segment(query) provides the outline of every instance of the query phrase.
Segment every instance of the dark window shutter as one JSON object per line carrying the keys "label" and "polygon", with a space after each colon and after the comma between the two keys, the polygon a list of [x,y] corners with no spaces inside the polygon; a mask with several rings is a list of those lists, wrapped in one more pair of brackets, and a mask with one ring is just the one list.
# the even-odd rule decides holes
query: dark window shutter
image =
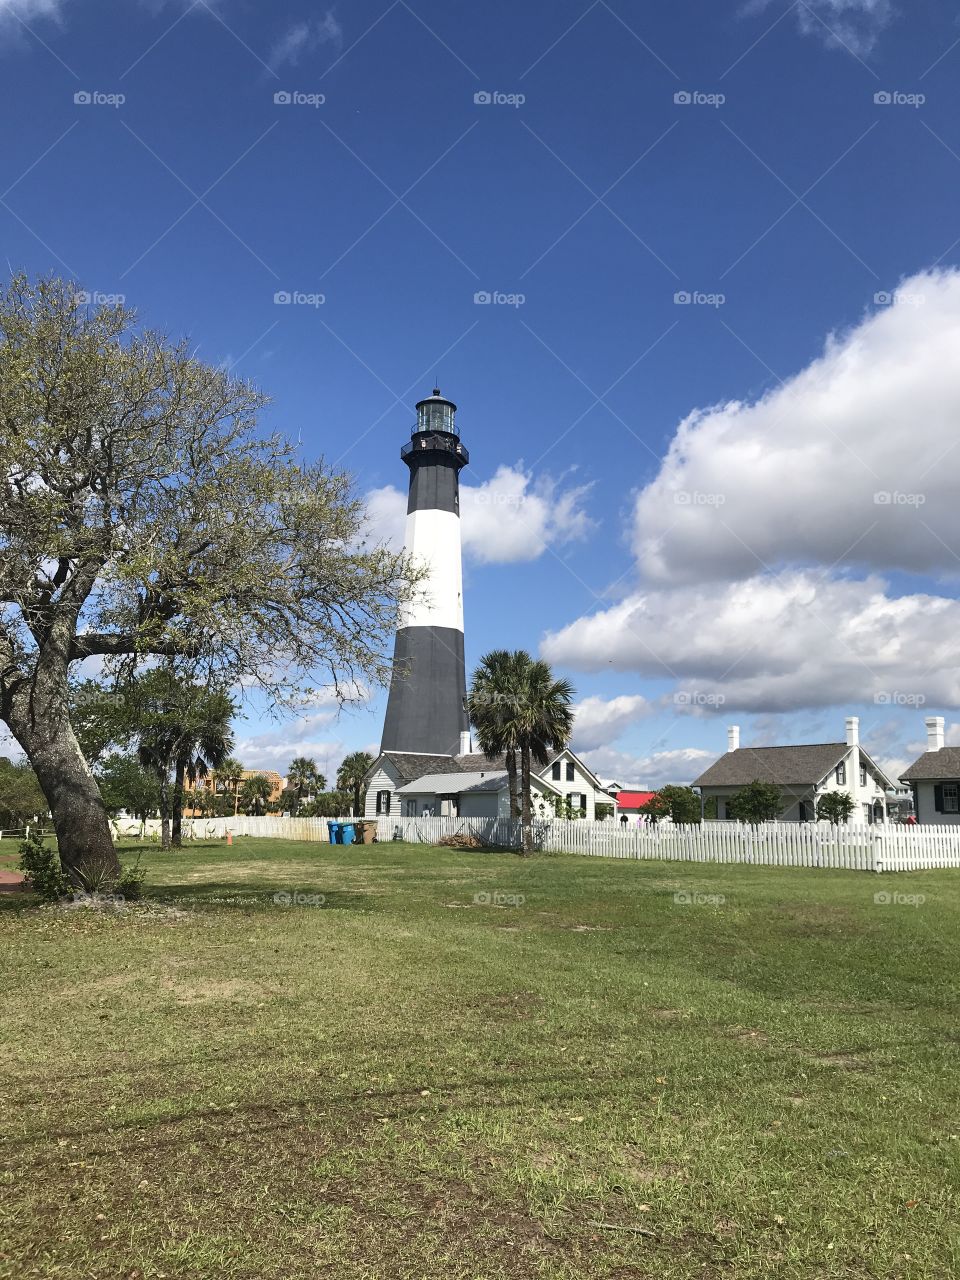
{"label": "dark window shutter", "polygon": [[943,788],[942,784],[936,784],[934,787],[934,791],[935,811],[939,813],[944,812],[943,795]]}

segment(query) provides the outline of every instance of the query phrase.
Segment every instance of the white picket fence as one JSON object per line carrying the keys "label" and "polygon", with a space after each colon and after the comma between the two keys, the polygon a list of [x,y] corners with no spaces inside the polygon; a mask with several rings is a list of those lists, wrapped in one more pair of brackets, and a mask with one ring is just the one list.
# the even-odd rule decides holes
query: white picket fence
{"label": "white picket fence", "polygon": [[[645,859],[830,868],[883,872],[960,867],[960,826],[834,826],[824,823],[772,823],[757,827],[725,822],[707,822],[699,826],[650,825],[641,827],[621,827],[619,823],[555,820],[534,823],[534,846],[541,851],[634,860]],[[520,843],[520,823],[506,818],[382,818],[377,819],[377,840],[435,844],[443,837],[470,833],[495,848],[517,848]],[[198,839],[222,839],[228,834],[324,842],[330,840],[326,818],[241,817],[183,820],[184,837]],[[160,822],[124,820],[113,823],[116,834],[144,838],[159,838]]]}

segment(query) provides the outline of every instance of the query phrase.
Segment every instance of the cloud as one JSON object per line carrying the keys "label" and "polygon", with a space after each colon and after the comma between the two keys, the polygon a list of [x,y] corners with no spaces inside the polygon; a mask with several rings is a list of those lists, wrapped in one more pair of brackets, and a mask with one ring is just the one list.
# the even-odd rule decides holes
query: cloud
{"label": "cloud", "polygon": [[[461,485],[461,534],[464,553],[477,563],[511,563],[535,560],[549,546],[556,548],[585,537],[594,525],[582,505],[590,486],[564,485],[561,480],[545,474],[537,478],[517,467],[501,466],[490,480],[476,486]],[[373,537],[399,547],[403,544],[407,495],[394,486],[389,485],[369,492],[366,499]]]}
{"label": "cloud", "polygon": [[343,33],[341,25],[332,10],[328,10],[322,19],[310,19],[292,24],[276,41],[267,60],[271,69],[275,71],[288,64],[296,67],[303,55],[313,53],[324,44],[331,43],[338,54],[343,48]]}
{"label": "cloud", "polygon": [[[861,57],[869,55],[874,49],[883,30],[889,25],[896,13],[892,0],[801,0],[793,6],[801,34],[818,37],[830,49],[847,49]],[[747,13],[761,11],[769,7],[773,0],[755,0],[744,9]]]}
{"label": "cloud", "polygon": [[540,651],[548,660],[586,671],[615,669],[652,677],[675,677],[677,710],[717,709],[766,712],[862,703],[891,708],[928,705],[960,706],[960,670],[956,663],[954,638],[960,627],[960,601],[924,594],[893,596],[879,576],[863,580],[833,579],[807,571],[790,571],[775,575],[758,575],[744,582],[692,585],[634,593],[607,609],[582,618],[544,638]]}
{"label": "cloud", "polygon": [[583,753],[583,759],[600,778],[612,778],[624,784],[627,789],[654,790],[668,784],[687,785],[715,759],[717,753],[693,747],[656,751],[644,756],[634,756],[605,746]]}
{"label": "cloud", "polygon": [[642,571],[653,581],[704,581],[751,576],[764,566],[811,562],[872,568],[956,572],[960,559],[956,497],[960,409],[960,271],[922,273],[902,283],[896,305],[882,306],[847,334],[830,336],[821,357],[756,403],[732,402],[693,412],[681,423],[657,477],[637,496],[632,542]]}
{"label": "cloud", "polygon": [[0,26],[19,26],[18,19],[25,23],[38,19],[60,19],[64,5],[64,0],[0,0]]}
{"label": "cloud", "polygon": [[594,696],[586,698],[574,707],[576,717],[572,741],[576,751],[581,752],[597,748],[618,738],[639,719],[651,713],[651,706],[647,699],[639,695],[623,695],[609,700]]}
{"label": "cloud", "polygon": [[327,711],[303,716],[267,731],[246,736],[238,735],[234,755],[248,769],[271,768],[285,775],[292,759],[298,756],[313,758],[327,778],[328,788],[334,785],[337,767],[349,750],[341,740],[323,733],[336,718],[336,711]]}

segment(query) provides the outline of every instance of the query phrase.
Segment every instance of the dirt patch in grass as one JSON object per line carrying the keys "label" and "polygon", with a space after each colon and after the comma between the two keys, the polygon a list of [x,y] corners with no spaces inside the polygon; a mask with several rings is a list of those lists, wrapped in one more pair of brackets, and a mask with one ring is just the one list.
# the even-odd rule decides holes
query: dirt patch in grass
{"label": "dirt patch in grass", "polygon": [[467,1003],[467,1008],[488,1012],[494,1012],[499,1016],[509,1016],[518,1020],[527,1019],[545,1003],[541,997],[530,991],[522,991],[513,993],[503,993],[482,997]]}
{"label": "dirt patch in grass", "polygon": [[632,1181],[646,1185],[669,1180],[685,1180],[685,1172],[681,1166],[672,1161],[659,1161],[652,1159],[639,1147],[629,1146],[624,1149],[622,1156],[625,1173]]}

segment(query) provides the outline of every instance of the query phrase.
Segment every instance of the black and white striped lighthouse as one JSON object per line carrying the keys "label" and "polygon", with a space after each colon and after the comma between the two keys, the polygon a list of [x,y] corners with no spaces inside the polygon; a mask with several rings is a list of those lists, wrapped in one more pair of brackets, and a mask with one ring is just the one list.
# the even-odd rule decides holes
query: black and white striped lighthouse
{"label": "black and white striped lighthouse", "polygon": [[470,457],[460,441],[455,419],[457,406],[434,388],[433,395],[416,404],[417,420],[409,442],[401,448],[401,457],[410,470],[405,549],[415,563],[429,571],[414,600],[404,608],[396,636],[393,672],[380,750],[453,755],[470,751],[469,723],[465,708],[466,693],[459,495],[459,473]]}

